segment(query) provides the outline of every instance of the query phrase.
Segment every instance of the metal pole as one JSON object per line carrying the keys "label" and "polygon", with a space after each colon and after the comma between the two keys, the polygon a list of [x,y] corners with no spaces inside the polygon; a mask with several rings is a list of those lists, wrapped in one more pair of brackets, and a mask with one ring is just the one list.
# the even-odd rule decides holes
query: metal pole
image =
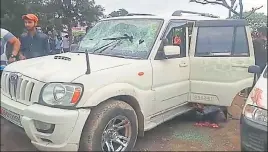
{"label": "metal pole", "polygon": [[240,13],[239,16],[240,14],[239,18],[242,19],[243,17],[243,0],[239,0],[240,9]]}

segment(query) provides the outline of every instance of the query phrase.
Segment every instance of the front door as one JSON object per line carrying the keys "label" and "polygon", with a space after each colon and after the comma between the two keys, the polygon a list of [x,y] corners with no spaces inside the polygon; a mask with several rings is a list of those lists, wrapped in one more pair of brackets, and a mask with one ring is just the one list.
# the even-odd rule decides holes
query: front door
{"label": "front door", "polygon": [[[153,69],[153,83],[152,88],[155,92],[155,98],[156,102],[154,107],[155,115],[160,115],[169,111],[171,111],[175,108],[184,103],[188,100],[189,86],[189,68],[188,45],[188,28],[185,26],[186,22],[184,21],[171,21],[169,25],[165,32],[164,37],[168,39],[168,45],[179,45],[181,49],[181,52],[179,56],[172,58],[159,60],[159,59],[152,60],[151,62]],[[158,51],[163,51],[162,49]]]}
{"label": "front door", "polygon": [[232,26],[233,23],[227,23],[223,26],[219,26],[223,24],[211,24],[197,27],[194,27],[192,41],[191,39],[190,58],[190,63],[191,67],[190,72],[190,91],[191,89],[190,101],[199,103],[217,105],[226,106],[230,106],[237,93],[246,88],[251,87],[253,80],[253,75],[248,73],[248,68],[250,65],[254,65],[254,54],[251,36],[248,28],[240,24]]}

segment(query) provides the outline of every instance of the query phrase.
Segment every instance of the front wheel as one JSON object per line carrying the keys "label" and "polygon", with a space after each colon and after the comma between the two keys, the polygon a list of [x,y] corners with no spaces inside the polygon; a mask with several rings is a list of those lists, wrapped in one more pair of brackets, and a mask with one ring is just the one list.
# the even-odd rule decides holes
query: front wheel
{"label": "front wheel", "polygon": [[130,151],[134,146],[137,138],[138,130],[138,125],[137,116],[133,108],[125,102],[116,100],[109,100],[93,109],[84,127],[81,138],[80,143],[80,150],[83,151]]}

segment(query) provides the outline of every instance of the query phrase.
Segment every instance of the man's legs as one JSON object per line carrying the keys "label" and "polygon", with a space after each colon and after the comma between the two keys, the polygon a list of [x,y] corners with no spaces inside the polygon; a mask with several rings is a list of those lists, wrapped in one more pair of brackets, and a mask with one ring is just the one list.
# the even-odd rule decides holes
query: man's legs
{"label": "man's legs", "polygon": [[63,48],[64,53],[69,52],[69,48]]}
{"label": "man's legs", "polygon": [[62,50],[58,49],[55,49],[54,55],[55,54],[60,54],[61,52],[60,51]]}

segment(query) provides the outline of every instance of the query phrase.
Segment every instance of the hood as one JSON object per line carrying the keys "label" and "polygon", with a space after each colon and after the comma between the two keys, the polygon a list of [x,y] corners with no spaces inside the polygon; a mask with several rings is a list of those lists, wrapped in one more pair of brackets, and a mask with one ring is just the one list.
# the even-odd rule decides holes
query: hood
{"label": "hood", "polygon": [[[85,74],[86,70],[86,58],[84,53],[65,53],[63,54],[53,55],[25,60],[16,62],[9,65],[5,68],[5,71],[17,72],[35,79],[45,82],[70,82],[80,76]],[[89,54],[89,59],[90,63],[91,73],[111,68],[129,64],[134,60],[107,56]]]}

